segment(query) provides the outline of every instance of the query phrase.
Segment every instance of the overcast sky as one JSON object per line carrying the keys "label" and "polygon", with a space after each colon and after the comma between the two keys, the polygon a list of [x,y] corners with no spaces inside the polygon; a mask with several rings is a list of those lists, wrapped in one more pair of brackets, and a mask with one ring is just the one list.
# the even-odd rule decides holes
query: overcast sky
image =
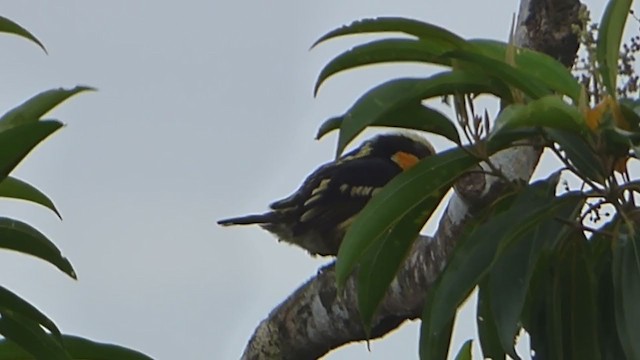
{"label": "overcast sky", "polygon": [[[318,165],[329,160],[335,149],[335,134],[318,142],[312,139],[324,119],[343,112],[363,91],[393,76],[427,74],[430,70],[417,66],[386,66],[343,73],[329,80],[314,100],[311,87],[323,63],[365,38],[339,39],[309,51],[314,40],[329,30],[360,18],[389,15],[412,17],[444,26],[463,36],[506,39],[516,1],[429,0],[363,1],[133,1],[129,0],[93,1],[72,0],[60,2],[42,1],[3,1],[1,13],[32,31],[47,47],[49,55],[18,37],[0,36],[0,108],[2,112],[43,90],[80,84],[98,87],[98,92],[79,95],[49,115],[68,125],[36,149],[13,174],[37,186],[54,200],[65,220],[61,222],[47,210],[34,205],[10,201],[0,202],[0,214],[30,222],[54,241],[73,264],[80,280],[74,281],[43,261],[12,253],[0,253],[0,283],[32,302],[56,322],[63,332],[138,349],[157,359],[238,359],[257,324],[279,303],[331,259],[312,259],[301,250],[280,243],[257,227],[219,228],[216,219],[265,210],[268,203],[289,194]],[[373,343],[371,354],[364,344],[354,344],[328,354],[327,359],[417,359],[419,323],[415,322]],[[469,311],[456,329],[456,348],[476,331],[472,315]],[[451,145],[439,139],[433,139],[439,151]],[[599,17],[602,1],[592,11]]]}

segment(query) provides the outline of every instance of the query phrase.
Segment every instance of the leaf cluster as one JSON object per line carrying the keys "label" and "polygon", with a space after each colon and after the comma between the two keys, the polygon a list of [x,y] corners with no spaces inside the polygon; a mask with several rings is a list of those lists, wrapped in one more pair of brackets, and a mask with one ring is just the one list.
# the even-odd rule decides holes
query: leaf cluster
{"label": "leaf cluster", "polygon": [[[480,342],[485,357],[519,359],[513,344],[522,329],[531,335],[533,352],[540,358],[640,358],[640,307],[640,259],[638,255],[637,206],[638,182],[632,178],[626,166],[637,159],[640,143],[640,102],[617,91],[621,37],[631,5],[631,0],[611,0],[605,9],[592,49],[594,60],[590,69],[599,86],[601,96],[593,103],[584,85],[563,65],[547,55],[493,40],[466,39],[435,25],[405,18],[364,19],[332,31],[320,38],[314,45],[342,36],[375,33],[398,34],[359,45],[335,57],[321,70],[315,90],[334,74],[364,66],[392,62],[413,62],[437,65],[445,69],[429,77],[391,79],[365,92],[344,114],[327,120],[320,128],[318,138],[338,129],[337,155],[364,129],[371,126],[400,127],[433,133],[451,140],[456,146],[427,158],[395,178],[369,202],[348,230],[340,249],[336,269],[339,286],[356,271],[359,307],[365,330],[374,321],[376,310],[424,224],[458,178],[483,161],[490,174],[501,177],[500,168],[491,163],[491,155],[503,149],[532,142],[548,149],[564,164],[553,176],[530,184],[510,184],[507,194],[491,205],[466,228],[438,281],[429,292],[422,319],[420,354],[423,359],[446,359],[457,309],[475,288],[479,288],[478,321]],[[498,98],[503,106],[494,123],[474,112],[475,97],[485,94]],[[426,101],[446,97],[453,100],[455,120],[428,105]],[[557,190],[557,185],[570,173],[582,183],[578,189]],[[613,215],[605,222],[598,211],[607,206],[614,208]],[[468,356],[466,349],[458,357]],[[588,219],[599,220],[590,225]]]}
{"label": "leaf cluster", "polygon": [[[0,343],[0,359],[52,359],[59,360],[82,359],[96,359],[141,360],[150,358],[136,351],[114,345],[97,343],[80,337],[62,334],[54,322],[38,309],[5,287],[0,286],[0,333],[4,338]],[[8,198],[26,201],[48,208],[61,219],[61,216],[51,199],[35,187],[20,179],[11,176],[11,172],[35,147],[62,127],[63,123],[54,119],[43,118],[47,113],[72,96],[94,89],[84,86],[78,86],[71,89],[52,89],[38,94],[0,116],[0,198]],[[12,218],[0,216],[0,248],[10,250],[37,257],[51,264],[70,277],[76,280],[76,274],[71,264],[62,254],[56,245],[37,229],[26,223]],[[0,17],[0,32],[16,35],[34,42],[44,50],[42,43],[24,28],[7,18]]]}

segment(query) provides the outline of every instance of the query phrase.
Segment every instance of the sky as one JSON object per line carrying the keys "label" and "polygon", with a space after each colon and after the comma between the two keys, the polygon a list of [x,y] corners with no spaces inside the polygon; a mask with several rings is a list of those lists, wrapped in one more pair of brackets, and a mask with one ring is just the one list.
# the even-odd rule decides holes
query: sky
{"label": "sky", "polygon": [[[318,127],[325,119],[344,112],[363,91],[395,76],[427,76],[433,69],[414,65],[388,65],[342,73],[328,80],[314,99],[312,88],[322,66],[339,53],[370,38],[360,37],[339,39],[310,50],[310,44],[327,31],[359,19],[377,16],[407,16],[443,26],[465,37],[505,40],[517,2],[456,0],[336,1],[311,2],[287,0],[271,2],[130,0],[56,2],[37,0],[29,1],[3,1],[1,14],[26,27],[46,45],[48,56],[33,44],[12,36],[0,36],[0,111],[6,111],[39,92],[53,88],[88,84],[99,90],[74,97],[46,117],[62,120],[66,126],[36,149],[12,174],[31,183],[51,197],[62,214],[63,222],[43,207],[16,201],[0,200],[0,214],[28,222],[53,239],[78,272],[77,282],[41,260],[9,252],[0,253],[0,283],[28,300],[55,321],[63,332],[138,349],[156,359],[238,359],[259,321],[331,258],[310,258],[304,251],[281,243],[258,227],[220,228],[215,223],[216,219],[265,211],[269,202],[289,195],[314,168],[332,158],[336,142],[335,134],[318,141],[313,140]],[[325,359],[417,359],[419,322],[412,322],[372,344],[370,353],[364,343],[352,344],[330,353]],[[467,306],[456,326],[453,349],[475,334],[472,306]],[[444,140],[432,139],[438,151],[452,146]],[[599,17],[602,1],[592,10]]]}

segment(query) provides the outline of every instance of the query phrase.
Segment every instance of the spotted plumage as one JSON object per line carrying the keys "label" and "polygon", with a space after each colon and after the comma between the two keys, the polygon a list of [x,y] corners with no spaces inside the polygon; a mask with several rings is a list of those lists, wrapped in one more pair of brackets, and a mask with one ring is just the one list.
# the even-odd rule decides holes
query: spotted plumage
{"label": "spotted plumage", "polygon": [[434,154],[434,150],[428,141],[416,135],[405,133],[381,134],[362,143],[359,147],[337,159],[321,166],[308,176],[299,189],[290,196],[270,204],[270,212],[217,221],[223,226],[236,225],[257,224],[274,234],[281,240],[300,246],[313,255],[336,255],[347,228],[369,200],[374,195],[395,176],[413,166],[422,158]]}

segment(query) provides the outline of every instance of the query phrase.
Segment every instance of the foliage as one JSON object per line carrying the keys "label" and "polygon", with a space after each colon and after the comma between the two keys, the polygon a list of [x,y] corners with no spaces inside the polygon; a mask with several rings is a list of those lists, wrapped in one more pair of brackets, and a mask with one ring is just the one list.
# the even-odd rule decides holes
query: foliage
{"label": "foliage", "polygon": [[[370,41],[336,56],[321,70],[315,91],[332,75],[366,65],[405,61],[439,65],[447,69],[429,77],[392,79],[366,92],[342,115],[329,119],[321,126],[318,137],[339,129],[337,152],[338,156],[355,137],[369,126],[405,127],[441,135],[455,143],[454,147],[422,161],[393,180],[371,200],[349,229],[340,248],[336,268],[339,286],[357,269],[358,301],[365,329],[369,329],[376,310],[415,238],[449,189],[461,175],[480,162],[487,164],[488,174],[507,179],[489,157],[498,151],[525,142],[544,146],[564,164],[550,177],[528,184],[508,183],[508,192],[490,206],[466,228],[445,268],[429,293],[422,317],[420,353],[422,359],[446,359],[456,310],[475,288],[479,288],[478,315],[479,340],[485,357],[519,359],[513,343],[523,328],[531,337],[532,351],[540,358],[640,358],[640,252],[639,209],[636,204],[640,181],[631,177],[627,166],[638,159],[640,148],[640,100],[631,96],[635,92],[618,88],[619,74],[630,75],[628,64],[620,60],[621,37],[631,5],[631,0],[609,0],[597,33],[587,50],[591,56],[585,67],[589,76],[576,80],[570,70],[547,55],[495,41],[480,39],[464,39],[441,27],[411,19],[395,18],[364,19],[327,33],[314,46],[340,36],[376,33],[394,33],[398,36]],[[491,127],[488,117],[475,114],[474,98],[485,93],[500,99],[503,108]],[[455,120],[432,108],[427,101],[444,97],[454,100]],[[578,178],[580,185],[572,189],[565,180],[569,177]],[[458,355],[467,359],[468,349]],[[634,44],[624,52],[633,54]]]}
{"label": "foliage", "polygon": [[[86,339],[62,334],[54,322],[39,310],[9,290],[0,286],[0,333],[5,339],[0,341],[0,359],[58,359],[62,360],[77,359],[118,359],[141,360],[150,358],[136,351],[108,344],[96,343]],[[0,197],[17,199],[27,201],[46,207],[60,217],[59,213],[54,204],[45,194],[24,181],[11,176],[11,172],[28,154],[32,149],[63,126],[60,121],[41,118],[69,97],[92,89],[83,85],[70,89],[54,89],[40,93],[0,116]],[[76,274],[71,264],[48,238],[29,224],[10,218],[0,216],[0,248],[16,251],[37,257],[50,263],[72,278],[76,279]],[[0,16],[0,32],[12,34],[25,38],[35,43],[44,50],[42,43],[34,36],[22,27],[8,19]]]}

